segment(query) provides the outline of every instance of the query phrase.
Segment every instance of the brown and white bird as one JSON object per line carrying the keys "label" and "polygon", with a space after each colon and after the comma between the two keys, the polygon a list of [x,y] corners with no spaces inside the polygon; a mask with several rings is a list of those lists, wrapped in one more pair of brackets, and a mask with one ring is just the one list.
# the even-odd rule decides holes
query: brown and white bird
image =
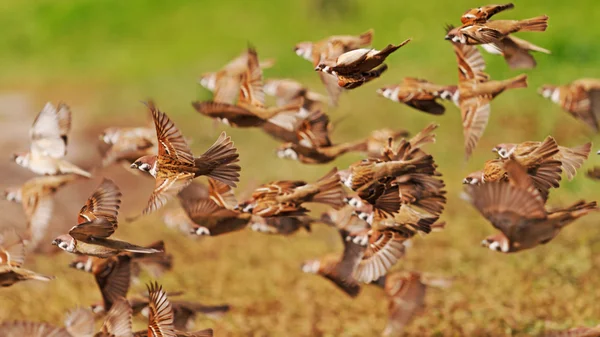
{"label": "brown and white bird", "polygon": [[474,46],[452,43],[457,58],[459,74],[458,95],[456,102],[457,102],[461,111],[463,126],[463,132],[465,140],[465,153],[467,160],[477,145],[486,128],[489,118],[491,110],[490,106],[491,100],[504,91],[508,89],[527,87],[527,76],[523,74],[510,79],[498,81],[490,80],[490,76],[484,72],[485,67],[485,63],[479,51]]}
{"label": "brown and white bird", "polygon": [[91,268],[87,271],[93,274],[101,294],[102,300],[101,304],[92,305],[92,309],[95,314],[106,314],[118,300],[126,297],[130,286],[132,267],[132,258],[127,255],[119,255],[106,258],[107,259],[88,256],[85,264],[89,264]]}
{"label": "brown and white bird", "polygon": [[156,139],[155,131],[154,127],[111,127],[104,130],[100,136],[100,145],[99,149],[102,156],[102,165],[107,166],[113,163],[117,163],[122,162],[128,165],[138,158],[146,155],[150,155],[157,152],[158,143]]}
{"label": "brown and white bird", "polygon": [[487,5],[475,8],[468,9],[461,17],[462,24],[467,25],[467,24],[486,23],[494,15],[506,10],[514,8],[514,4],[510,3],[505,4],[495,4]]}
{"label": "brown and white bird", "polygon": [[[295,45],[295,50],[296,54],[311,62],[314,68],[323,60],[329,59],[334,60],[344,53],[355,49],[368,47],[371,44],[373,36],[373,29],[357,36],[347,35],[340,35],[327,37],[317,42],[301,42]],[[336,76],[323,72],[319,72],[320,79],[325,86],[328,93],[331,105],[335,106],[338,104],[339,98],[344,88],[340,87]],[[332,46],[339,46],[335,48]]]}
{"label": "brown and white bird", "polygon": [[236,164],[239,160],[237,150],[230,138],[223,132],[214,144],[199,157],[194,158],[188,144],[179,130],[166,114],[150,103],[149,108],[152,113],[156,129],[156,135],[159,143],[157,155],[144,156],[136,160],[131,167],[151,174],[155,179],[155,187],[148,204],[141,214],[149,214],[162,207],[170,199],[191,183],[194,178],[203,175],[216,179],[230,186],[234,186],[239,180],[240,166]]}
{"label": "brown and white bird", "polygon": [[[238,78],[246,72],[248,64],[248,53],[246,49],[243,53],[228,63],[220,70],[216,72],[209,72],[202,75],[198,82],[201,85],[212,92],[216,90],[219,82],[224,79],[231,78]],[[275,64],[275,60],[271,59],[268,59],[262,62],[259,62],[259,68],[264,69],[271,68]]]}
{"label": "brown and white bird", "polygon": [[548,50],[538,46],[528,41],[512,36],[507,36],[492,44],[482,44],[483,49],[492,54],[502,55],[511,69],[533,69],[537,64],[535,58],[529,53],[532,51],[548,54],[552,53]]}
{"label": "brown and white bird", "polygon": [[433,277],[416,272],[401,272],[403,271],[389,274],[377,281],[377,284],[382,286],[388,298],[388,321],[382,336],[401,336],[406,327],[412,320],[415,316],[423,313],[425,309],[425,298],[428,287],[447,288],[452,284],[449,279]]}
{"label": "brown and white bird", "polygon": [[324,103],[328,98],[316,92],[312,91],[307,87],[296,81],[291,79],[275,79],[271,78],[266,80],[263,87],[265,94],[276,98],[276,102],[277,106],[284,106],[288,104],[297,103],[301,102],[303,104],[302,109],[298,114],[308,113],[322,109]]}
{"label": "brown and white bird", "polygon": [[[340,55],[334,59],[322,59],[315,69],[317,71],[324,72],[336,76],[338,80],[338,86],[348,89],[353,89],[380,76],[388,67],[383,63],[388,56],[409,42],[410,38],[397,45],[390,44],[380,51],[379,50],[363,48],[351,50]],[[332,48],[342,49],[345,47],[340,43],[333,43]]]}
{"label": "brown and white bird", "polygon": [[48,226],[52,218],[54,205],[53,195],[63,186],[76,180],[78,176],[74,174],[68,174],[64,175],[35,177],[29,180],[19,187],[10,187],[4,190],[5,200],[21,203],[23,209],[27,218],[27,232],[24,239],[28,241],[28,249],[34,250],[42,240],[46,234]]}
{"label": "brown and white bird", "polygon": [[549,85],[544,85],[537,90],[542,96],[561,106],[566,111],[570,113],[573,117],[582,121],[596,132],[600,131],[600,79],[585,78],[576,80],[566,85],[561,86]]}
{"label": "brown and white bird", "polygon": [[[589,142],[576,147],[570,148],[559,146],[558,147],[559,152],[552,158],[561,162],[562,171],[566,173],[568,180],[572,180],[576,174],[578,170],[588,158],[593,143]],[[531,141],[520,143],[521,144],[508,143],[498,144],[491,150],[497,153],[501,158],[506,159],[510,158],[512,154],[516,158],[514,159],[522,158],[529,155],[541,146],[543,142]]]}
{"label": "brown and white bird", "polygon": [[195,102],[191,104],[199,113],[218,120],[229,126],[238,127],[259,127],[268,122],[275,124],[286,129],[291,130],[299,112],[303,105],[303,99],[278,107],[266,107],[265,102],[265,97],[262,71],[258,62],[258,57],[255,49],[248,48],[247,71],[239,78],[225,77],[217,82],[212,101]]}
{"label": "brown and white bird", "polygon": [[26,269],[22,268],[22,266],[25,260],[25,245],[22,238],[13,230],[5,230],[0,233],[0,287],[6,287],[11,286],[18,282],[28,280],[49,281],[53,279],[54,277],[42,275]]}
{"label": "brown and white bird", "polygon": [[289,216],[304,215],[307,209],[302,206],[303,203],[308,202],[320,203],[338,208],[343,206],[344,191],[340,182],[340,178],[335,167],[315,183],[308,183],[299,180],[293,181],[286,180],[273,182],[261,186],[254,191],[250,199],[238,206],[244,212],[264,217],[277,216]]}
{"label": "brown and white bird", "polygon": [[403,103],[415,109],[434,115],[442,115],[445,111],[444,106],[437,102],[437,99],[441,99],[444,92],[454,92],[457,90],[456,86],[445,86],[435,84],[423,79],[405,77],[402,83],[395,85],[386,86],[377,90],[378,94],[393,101]]}
{"label": "brown and white bird", "polygon": [[516,252],[536,247],[541,244],[546,244],[557,236],[560,230],[577,219],[598,209],[595,201],[587,203],[582,200],[564,209],[549,211],[545,209],[543,200],[535,188],[524,167],[514,161],[510,160],[505,163],[505,168],[508,173],[509,183],[494,182],[476,186],[470,186],[467,190],[474,206],[500,233],[487,237],[481,244],[491,249],[505,253]]}
{"label": "brown and white bird", "polygon": [[81,254],[105,258],[113,256],[122,252],[126,252],[150,254],[161,252],[158,250],[134,245],[127,242],[111,239],[108,238],[114,233],[118,226],[117,218],[121,200],[121,193],[115,183],[108,179],[104,179],[102,182],[86,202],[79,212],[78,220],[78,224],[70,229],[69,233],[58,236],[52,243],[67,252],[75,254]]}
{"label": "brown and white bird", "polygon": [[44,175],[55,175],[73,173],[89,178],[92,174],[63,159],[67,151],[67,147],[68,133],[71,127],[71,112],[67,104],[61,103],[56,107],[50,103],[47,103],[34,121],[29,134],[31,143],[29,152],[23,153],[17,153],[13,155],[13,160],[19,165],[28,169],[37,174]]}
{"label": "brown and white bird", "polygon": [[288,235],[295,233],[303,227],[307,232],[311,232],[311,225],[318,221],[308,216],[291,216],[287,217],[283,216],[279,217],[268,217],[252,216],[248,226],[253,231],[267,234]]}
{"label": "brown and white bird", "polygon": [[[94,317],[91,311],[83,308],[78,308],[68,312],[64,320],[65,328],[57,327],[45,322],[17,321],[0,323],[0,332],[2,337],[90,337],[94,336]],[[114,335],[117,336],[124,336],[122,335]]]}
{"label": "brown and white bird", "polygon": [[204,235],[215,236],[239,230],[244,229],[253,215],[233,209],[238,205],[232,188],[219,181],[213,180],[209,177],[209,193],[210,197],[206,199],[185,199],[180,197],[180,201],[190,220],[194,223],[194,227],[189,232],[196,235]]}

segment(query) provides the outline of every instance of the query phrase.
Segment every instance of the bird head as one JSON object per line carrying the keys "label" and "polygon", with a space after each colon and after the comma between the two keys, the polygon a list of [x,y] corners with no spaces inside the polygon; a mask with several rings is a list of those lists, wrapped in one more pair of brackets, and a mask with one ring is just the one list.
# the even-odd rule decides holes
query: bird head
{"label": "bird head", "polygon": [[141,157],[131,164],[130,168],[134,169],[138,169],[141,171],[146,172],[150,174],[155,177],[156,177],[156,168],[157,158],[154,154],[149,156],[145,156]]}
{"label": "bird head", "polygon": [[21,189],[17,187],[9,187],[4,190],[4,196],[7,201],[21,202],[22,198]]}
{"label": "bird head", "polygon": [[201,76],[199,80],[199,84],[203,86],[205,88],[213,92],[216,88],[217,76],[217,74],[213,72],[210,73],[206,73]]}
{"label": "bird head", "polygon": [[489,236],[482,241],[481,245],[488,248],[491,250],[500,252],[507,253],[509,252],[510,248],[509,242],[505,236],[501,234],[499,234],[495,235]]}
{"label": "bird head", "polygon": [[277,156],[280,158],[295,160],[298,160],[298,156],[297,152],[293,149],[293,144],[291,143],[285,143],[280,146],[277,150]]}
{"label": "bird head", "polygon": [[463,180],[463,184],[476,185],[478,185],[484,180],[482,179],[483,175],[483,171],[477,171],[470,174],[466,177]]}
{"label": "bird head", "polygon": [[307,60],[312,62],[313,61],[312,56],[313,43],[311,42],[301,42],[297,44],[296,45],[294,49],[294,50],[297,55]]}
{"label": "bird head", "polygon": [[560,94],[560,93],[557,87],[552,85],[544,85],[538,89],[538,93],[544,97],[545,98],[550,99],[555,103],[559,102]]}
{"label": "bird head", "polygon": [[75,241],[71,236],[64,234],[66,235],[61,235],[56,238],[52,241],[52,245],[56,245],[57,246],[61,249],[72,253],[75,251]]}
{"label": "bird head", "polygon": [[23,167],[27,167],[29,163],[30,157],[29,153],[25,153],[23,152],[21,153],[14,153],[12,157],[12,160],[17,164]]}
{"label": "bird head", "polygon": [[505,159],[510,157],[516,147],[515,145],[511,144],[499,144],[493,148],[492,151],[497,153],[499,157]]}
{"label": "bird head", "polygon": [[388,86],[378,89],[377,92],[378,94],[386,98],[390,99],[394,101],[398,101],[398,95],[400,88],[401,87],[395,86]]}

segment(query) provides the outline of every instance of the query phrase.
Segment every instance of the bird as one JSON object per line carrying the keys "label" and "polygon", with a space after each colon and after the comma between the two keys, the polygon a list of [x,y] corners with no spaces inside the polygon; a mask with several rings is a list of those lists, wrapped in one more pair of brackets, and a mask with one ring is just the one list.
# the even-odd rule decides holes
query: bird
{"label": "bird", "polygon": [[502,55],[511,69],[533,69],[537,64],[535,58],[529,53],[532,51],[548,54],[552,54],[550,50],[538,46],[528,41],[512,36],[507,36],[492,44],[481,44],[482,48],[491,54]]}
{"label": "bird", "polygon": [[311,230],[311,225],[318,221],[308,216],[289,216],[267,217],[263,217],[255,215],[251,217],[248,227],[253,231],[268,234],[290,235],[303,228],[309,233]]}
{"label": "bird", "polygon": [[549,211],[545,208],[544,201],[534,187],[530,177],[526,174],[526,169],[514,160],[510,160],[505,163],[504,167],[508,174],[510,183],[493,182],[474,186],[468,186],[467,190],[472,204],[500,233],[488,237],[482,241],[482,245],[492,250],[507,253],[513,253],[533,248],[539,245],[548,243],[558,235],[561,229],[578,219],[598,209],[596,202],[590,202],[580,201],[568,207]]}
{"label": "bird", "polygon": [[[327,98],[319,93],[312,91],[307,87],[292,79],[284,78],[281,79],[273,78],[265,80],[263,88],[266,95],[275,97],[277,106],[283,106],[294,103],[301,102],[303,103],[302,109],[305,110],[309,113],[313,111],[321,110],[323,107],[323,102],[326,102]],[[302,114],[302,110],[298,114]]]}
{"label": "bird", "polygon": [[94,319],[93,315],[89,310],[81,308],[76,308],[67,313],[64,323],[65,327],[57,327],[45,322],[19,321],[0,323],[0,331],[3,337],[20,337],[24,336],[31,337],[83,337],[94,336]]}
{"label": "bird", "polygon": [[[304,104],[302,99],[279,107],[266,107],[262,70],[259,66],[257,54],[255,48],[248,48],[247,71],[239,78],[226,77],[217,82],[214,92],[213,100],[201,102],[197,101],[191,104],[199,113],[218,120],[229,126],[238,127],[259,127],[268,122],[275,124],[291,131],[296,120],[296,116]],[[237,102],[233,104],[237,96]]]}
{"label": "bird", "polygon": [[382,336],[398,336],[402,334],[405,328],[412,320],[417,315],[421,314],[425,309],[425,296],[429,287],[448,288],[451,284],[451,280],[446,278],[434,277],[413,271],[398,271],[389,274],[376,281],[375,284],[382,286],[388,299],[388,320]]}
{"label": "bird", "polygon": [[204,235],[215,236],[239,230],[244,229],[252,217],[250,213],[241,212],[234,209],[237,203],[231,187],[219,181],[209,178],[209,193],[210,197],[206,199],[191,200],[180,198],[181,204],[190,219],[195,225],[190,229],[190,233],[196,235]]}
{"label": "bird", "polygon": [[[541,194],[544,201],[548,198],[550,188],[557,188],[561,179],[562,167],[563,163],[555,158],[559,155],[559,147],[553,137],[548,136],[544,141],[532,151],[521,156],[513,156],[512,158],[525,168],[527,174],[531,177],[533,185]],[[485,162],[480,179],[470,181],[471,184],[477,184],[501,181],[506,182],[509,180],[508,173],[505,168],[506,159],[501,158],[499,159],[489,160]],[[467,178],[462,182],[467,182]]]}
{"label": "bird", "polygon": [[527,75],[523,74],[510,79],[499,81],[494,81],[490,80],[490,76],[484,72],[485,68],[485,63],[480,53],[474,46],[452,43],[457,58],[459,74],[458,94],[455,100],[461,111],[461,115],[463,124],[463,132],[465,140],[465,158],[468,159],[477,145],[486,128],[489,118],[491,110],[490,105],[491,100],[504,91],[508,89],[527,87]]}
{"label": "bird", "polygon": [[[368,31],[357,36],[349,35],[340,35],[327,37],[317,42],[301,42],[295,45],[294,51],[297,55],[311,62],[314,68],[322,61],[320,60],[329,59],[335,60],[339,56],[344,53],[355,49],[367,47],[371,44],[374,32],[372,28]],[[338,79],[333,75],[323,72],[319,72],[319,76],[327,91],[329,98],[330,105],[337,106],[341,94],[344,89],[338,85]],[[344,47],[342,48],[332,48],[333,45]]]}
{"label": "bird", "polygon": [[153,127],[111,127],[104,130],[99,137],[100,141],[99,149],[102,156],[102,166],[107,166],[114,163],[123,163],[129,166],[131,162],[140,157],[152,154],[158,152],[158,143],[155,134],[155,128]]}
{"label": "bird", "polygon": [[115,231],[118,226],[117,217],[121,201],[121,193],[117,185],[111,180],[105,178],[79,211],[78,224],[70,229],[68,234],[64,234],[59,236],[53,240],[52,244],[67,252],[75,254],[81,254],[105,258],[113,256],[123,252],[141,253],[146,254],[159,253],[159,250],[134,245],[127,242],[112,239],[108,239]]}
{"label": "bird", "polygon": [[587,125],[596,133],[600,130],[599,124],[600,112],[600,79],[587,78],[583,78],[562,86],[558,86],[546,84],[538,89],[538,93],[544,97],[561,106],[566,111],[570,113],[573,117],[582,121]]}
{"label": "bird", "polygon": [[415,109],[434,115],[442,115],[445,111],[445,107],[436,100],[441,99],[443,93],[450,92],[456,92],[457,86],[448,86],[438,85],[423,79],[409,77],[405,77],[401,84],[387,86],[377,90],[378,94],[393,101],[403,103]]}
{"label": "bird", "polygon": [[487,5],[467,10],[461,17],[461,21],[463,25],[481,23],[485,23],[494,15],[506,10],[514,8],[514,4],[510,3],[498,5],[497,4]]}
{"label": "bird", "polygon": [[305,164],[324,164],[332,161],[344,154],[351,152],[365,152],[367,149],[367,139],[362,139],[356,141],[346,142],[333,145],[332,143],[327,146],[318,146],[318,144],[311,144],[310,141],[302,141],[298,144],[290,142],[282,144],[277,148],[277,156],[280,158],[285,158],[298,161]]}
{"label": "bird", "polygon": [[[390,44],[380,51],[379,50],[363,48],[351,50],[340,55],[336,58],[323,59],[315,68],[316,71],[324,72],[338,77],[338,86],[348,89],[354,89],[371,80],[379,77],[388,67],[383,63],[388,56],[412,40],[408,39],[397,45]],[[332,48],[342,49],[345,47],[340,43],[334,43]]]}
{"label": "bird", "polygon": [[41,176],[30,179],[20,186],[7,187],[4,192],[6,200],[21,203],[23,209],[27,219],[27,231],[23,238],[28,241],[28,249],[34,250],[44,238],[53,215],[54,204],[53,195],[61,188],[77,179],[79,175],[71,174],[54,176]]}
{"label": "bird", "polygon": [[462,24],[462,26],[450,29],[446,34],[445,39],[457,43],[469,45],[488,44],[494,45],[510,34],[517,32],[542,32],[546,30],[548,25],[548,15],[543,15],[532,18],[523,20],[490,20],[483,22]]}
{"label": "bird", "polygon": [[306,146],[310,146],[310,144],[317,144],[320,146],[327,146],[331,145],[331,141],[328,136],[333,128],[333,126],[328,115],[320,110],[316,110],[314,111],[308,112],[307,116],[298,118],[292,130],[285,129],[271,123],[266,123],[262,126],[262,130],[277,140],[287,143],[299,144],[302,143]]}
{"label": "bird", "polygon": [[92,311],[96,314],[106,314],[118,300],[126,297],[130,286],[132,263],[132,258],[128,255],[121,255],[113,256],[104,259],[95,257],[88,257],[88,261],[91,261],[91,270],[88,271],[92,273],[102,296],[102,304],[92,305]]}
{"label": "bird", "polygon": [[[566,173],[568,180],[572,180],[576,174],[578,169],[583,165],[584,161],[588,159],[589,154],[591,150],[592,143],[588,142],[579,146],[571,148],[560,146],[558,148],[559,152],[552,158],[561,162],[562,171]],[[542,142],[532,141],[531,141],[518,144],[504,143],[496,145],[492,150],[492,151],[497,153],[501,158],[508,159],[512,154],[516,158],[521,158],[530,154],[542,145]]]}
{"label": "bird", "polygon": [[240,166],[236,164],[240,159],[232,140],[223,132],[214,144],[199,157],[194,158],[188,145],[179,130],[166,114],[150,103],[148,107],[152,113],[159,145],[157,154],[140,157],[135,162],[131,164],[131,168],[140,170],[151,174],[155,179],[155,187],[147,205],[141,214],[149,214],[159,209],[171,198],[191,183],[194,178],[203,175],[216,179],[230,186],[235,186],[239,179]]}
{"label": "bird", "polygon": [[251,198],[240,204],[238,208],[245,212],[264,217],[277,216],[281,216],[304,215],[307,210],[301,205],[306,202],[310,202],[319,203],[339,208],[343,206],[344,191],[340,182],[340,178],[335,167],[315,183],[308,183],[298,180],[289,180],[277,181],[262,185],[253,192]]}
{"label": "bird", "polygon": [[48,102],[38,114],[30,130],[29,134],[31,142],[29,152],[14,153],[13,159],[17,164],[39,175],[55,175],[73,173],[88,178],[92,177],[90,173],[63,159],[66,155],[67,149],[68,134],[71,127],[71,109],[65,104],[60,102],[56,108],[52,103]]}
{"label": "bird", "polygon": [[21,267],[23,266],[25,259],[25,245],[22,238],[18,235],[14,229],[7,229],[0,233],[0,287],[8,287],[22,281],[32,280],[45,281],[45,282],[53,280],[55,277],[42,275]]}

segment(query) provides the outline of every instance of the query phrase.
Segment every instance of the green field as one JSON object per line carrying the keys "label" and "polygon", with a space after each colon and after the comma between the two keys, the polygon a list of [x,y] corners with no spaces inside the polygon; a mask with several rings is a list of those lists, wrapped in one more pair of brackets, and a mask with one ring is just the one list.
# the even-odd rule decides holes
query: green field
{"label": "green field", "polygon": [[[212,97],[196,83],[201,73],[216,70],[252,44],[261,58],[276,58],[276,66],[265,71],[265,77],[290,77],[325,92],[310,64],[294,54],[295,42],[318,39],[335,34],[355,34],[374,28],[374,48],[412,38],[412,42],[388,58],[389,70],[379,79],[342,95],[339,107],[329,109],[332,120],[344,119],[335,127],[333,142],[351,141],[382,127],[405,128],[414,134],[433,121],[439,124],[437,143],[429,146],[448,187],[448,204],[442,218],[448,224],[445,231],[414,240],[414,245],[395,269],[421,271],[454,278],[454,286],[445,290],[432,289],[428,294],[426,312],[413,321],[407,332],[410,336],[525,336],[549,330],[600,324],[600,241],[599,214],[593,214],[568,227],[550,244],[513,255],[504,255],[480,247],[480,240],[495,230],[473,208],[460,198],[462,178],[492,157],[491,148],[498,143],[540,140],[552,134],[560,145],[575,146],[591,140],[597,150],[600,138],[535,91],[544,83],[562,84],[583,77],[600,78],[600,3],[596,0],[565,1],[551,0],[518,1],[515,8],[498,18],[520,19],[546,14],[551,18],[546,33],[523,33],[517,35],[552,51],[552,55],[536,54],[538,68],[528,71],[530,88],[506,92],[493,101],[491,121],[472,158],[464,163],[460,111],[448,103],[445,116],[426,115],[378,96],[375,89],[401,81],[404,76],[421,77],[437,83],[455,83],[458,77],[452,45],[443,39],[445,23],[460,24],[459,17],[466,9],[485,4],[472,1],[370,1],[344,0],[270,1],[126,1],[106,0],[20,1],[0,0],[0,98],[17,93],[27,98],[30,109],[19,113],[24,131],[46,101],[66,101],[73,109],[74,129],[69,158],[77,163],[97,160],[95,139],[102,128],[115,125],[143,125],[148,118],[140,101],[150,98],[175,121],[185,136],[193,140],[192,149],[197,156],[216,139],[221,129],[231,134],[240,152],[242,173],[239,195],[264,182],[279,179],[316,179],[335,166],[343,169],[362,156],[346,155],[329,165],[309,166],[276,158],[277,143],[259,130],[218,127],[191,108],[191,101]],[[186,290],[185,298],[209,304],[230,303],[234,309],[220,320],[198,317],[196,328],[215,328],[215,336],[376,336],[386,327],[387,301],[381,289],[366,285],[357,299],[350,299],[326,280],[300,272],[301,261],[343,249],[336,230],[316,225],[311,233],[301,232],[289,237],[268,236],[248,231],[196,241],[164,226],[158,213],[128,224],[124,217],[141,210],[154,183],[116,167],[97,173],[94,180],[79,187],[77,199],[65,192],[57,195],[59,217],[53,223],[55,230],[65,232],[75,224],[75,215],[102,175],[115,179],[124,191],[123,219],[116,236],[143,244],[162,238],[175,258],[175,270],[159,279],[167,290]],[[62,251],[55,255],[29,256],[25,267],[58,277],[49,284],[23,283],[0,291],[0,321],[20,319],[61,323],[66,310],[101,300],[92,277],[67,267],[72,257]],[[587,179],[584,172],[600,162],[594,154],[572,182],[563,181],[559,190],[552,190],[549,205],[562,207],[581,199],[596,200],[600,183]],[[3,186],[18,184],[30,175],[7,160],[16,146],[27,149],[27,134],[4,143],[0,166],[7,174],[1,181]],[[523,72],[510,70],[501,57],[484,53],[488,72],[495,80],[511,77]],[[4,226],[24,226],[25,220],[17,206],[2,202]],[[11,105],[0,105],[0,118],[16,113]],[[130,290],[136,294],[146,288],[141,283]],[[145,320],[137,319],[134,324],[141,329]],[[9,131],[6,120],[2,119],[3,131]]]}

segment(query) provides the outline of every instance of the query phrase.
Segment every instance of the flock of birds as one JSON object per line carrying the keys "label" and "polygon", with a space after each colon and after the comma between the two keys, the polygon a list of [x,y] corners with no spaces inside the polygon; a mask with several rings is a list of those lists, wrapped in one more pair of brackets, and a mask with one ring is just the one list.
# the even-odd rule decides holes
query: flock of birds
{"label": "flock of birds", "polygon": [[[282,142],[277,155],[307,164],[325,164],[348,152],[363,152],[367,157],[343,170],[333,169],[317,181],[287,180],[269,182],[255,189],[250,198],[239,203],[233,193],[240,176],[237,148],[225,132],[202,154],[196,158],[175,123],[151,102],[146,103],[153,120],[152,126],[107,128],[100,136],[103,167],[120,162],[155,178],[155,188],[140,216],[157,211],[176,196],[182,206],[164,213],[164,223],[196,236],[217,236],[247,228],[264,233],[288,235],[319,222],[338,229],[344,248],[342,253],[304,262],[301,270],[326,277],[352,298],[358,295],[362,284],[381,286],[389,298],[389,319],[383,335],[399,335],[414,316],[423,310],[427,286],[448,287],[452,280],[416,272],[388,272],[402,258],[413,237],[444,229],[445,223],[438,220],[446,205],[445,186],[433,157],[426,150],[427,145],[435,142],[435,123],[410,138],[405,130],[382,129],[359,141],[335,144],[328,137],[333,126],[324,110],[327,98],[290,79],[263,79],[262,69],[272,65],[272,59],[260,62],[255,49],[251,48],[220,70],[202,76],[199,84],[214,92],[213,100],[192,103],[197,112],[230,126],[259,128]],[[68,313],[64,328],[42,323],[21,321],[0,323],[0,336],[212,336],[212,329],[190,332],[195,314],[222,315],[228,311],[229,305],[211,307],[192,302],[170,300],[158,282],[149,283],[147,297],[126,299],[129,286],[143,268],[156,278],[172,267],[172,256],[166,253],[164,241],[142,246],[110,238],[118,228],[118,214],[122,194],[115,183],[105,178],[81,208],[76,225],[51,243],[76,257],[69,266],[94,274],[103,300],[89,309],[79,308]],[[514,253],[550,242],[565,226],[597,209],[596,202],[579,201],[565,208],[549,210],[545,205],[551,189],[558,188],[562,173],[572,180],[591,152],[591,142],[572,148],[559,146],[550,135],[545,140],[495,146],[497,158],[486,161],[481,171],[467,175],[465,197],[500,232],[484,239],[482,244],[498,252]],[[466,158],[472,154],[488,123],[491,99],[508,89],[527,87],[527,75],[498,81],[485,74],[485,63],[476,45],[504,57],[511,68],[532,68],[537,64],[529,52],[551,52],[510,34],[521,31],[541,32],[547,30],[547,15],[524,20],[490,20],[491,16],[515,6],[508,4],[469,9],[461,18],[461,27],[447,27],[446,39],[454,46],[460,76],[457,85],[438,85],[423,79],[406,78],[399,84],[378,89],[381,96],[437,116],[446,110],[437,100],[451,100],[462,112]],[[49,281],[53,278],[23,268],[26,253],[42,244],[53,210],[53,194],[62,187],[93,174],[65,160],[72,113],[66,104],[46,104],[30,128],[30,151],[13,155],[15,163],[41,175],[4,192],[7,200],[21,203],[27,217],[27,231],[22,234],[11,228],[0,234],[0,285],[7,287],[24,280]],[[370,48],[373,30],[357,36],[332,36],[317,42],[303,42],[296,45],[295,53],[312,62],[326,88],[330,105],[336,105],[341,93],[382,76],[387,68],[384,60],[410,40],[378,50]],[[600,80],[582,79],[565,86],[543,86],[539,92],[598,131],[600,112]],[[559,336],[600,336],[600,327],[570,329]],[[132,315],[140,313],[148,317],[148,330],[132,332]],[[304,206],[310,202],[325,205],[329,209],[316,219]],[[276,106],[265,105],[265,94],[276,97]],[[99,333],[94,330],[94,321],[100,319],[104,322]],[[208,186],[194,180],[200,176],[208,177]],[[600,178],[600,167],[589,172],[592,177]]]}

